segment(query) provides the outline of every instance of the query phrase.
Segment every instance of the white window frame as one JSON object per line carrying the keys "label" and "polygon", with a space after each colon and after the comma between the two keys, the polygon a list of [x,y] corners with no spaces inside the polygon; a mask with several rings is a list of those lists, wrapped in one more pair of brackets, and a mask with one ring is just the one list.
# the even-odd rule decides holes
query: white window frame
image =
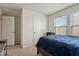
{"label": "white window frame", "polygon": [[67,17],[66,24],[66,25],[62,26],[56,26],[56,18],[60,18],[58,17],[56,17],[54,18],[54,22],[55,34],[56,32],[56,27],[66,27],[66,34],[64,35],[67,35],[67,25],[68,16],[67,15],[61,16],[59,17],[62,17],[66,16]]}
{"label": "white window frame", "polygon": [[[70,15],[70,22],[71,34],[69,35],[73,35],[73,27],[77,27],[78,26],[79,28],[79,25],[73,25],[73,20],[72,20],[73,16],[73,14],[78,12],[79,13],[78,11],[73,13]],[[71,25],[71,20],[72,22],[72,23]],[[75,35],[74,34],[74,36],[75,36]]]}

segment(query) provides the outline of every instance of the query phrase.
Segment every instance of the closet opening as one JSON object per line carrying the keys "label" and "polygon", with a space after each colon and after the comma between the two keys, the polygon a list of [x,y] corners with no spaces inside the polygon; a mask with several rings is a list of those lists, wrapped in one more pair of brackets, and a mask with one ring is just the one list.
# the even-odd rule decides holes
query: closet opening
{"label": "closet opening", "polygon": [[5,7],[7,8],[1,7],[1,13],[0,26],[0,39],[7,39],[7,45],[9,46],[13,46],[17,45],[21,46],[21,9],[19,8],[9,8]]}

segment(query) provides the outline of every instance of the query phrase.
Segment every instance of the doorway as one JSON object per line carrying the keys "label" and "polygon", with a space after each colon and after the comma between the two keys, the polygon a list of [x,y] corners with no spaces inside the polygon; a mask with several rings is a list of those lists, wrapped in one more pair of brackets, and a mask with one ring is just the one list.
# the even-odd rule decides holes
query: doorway
{"label": "doorway", "polygon": [[[18,45],[17,44],[21,46],[21,15],[22,9],[20,8],[12,8],[2,7],[1,10],[0,23],[0,39],[8,39],[8,45],[12,45],[10,46],[14,45]],[[9,31],[11,32],[6,32]],[[6,33],[7,33],[7,34],[6,35]]]}

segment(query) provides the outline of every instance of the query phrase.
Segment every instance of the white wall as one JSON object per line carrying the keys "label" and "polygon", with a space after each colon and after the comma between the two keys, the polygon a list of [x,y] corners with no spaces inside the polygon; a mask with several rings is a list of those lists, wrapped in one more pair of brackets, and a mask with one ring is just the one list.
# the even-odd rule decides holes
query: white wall
{"label": "white wall", "polygon": [[22,9],[22,13],[21,26],[21,44],[23,48],[26,47],[33,46],[34,44],[33,40],[34,40],[33,36],[34,32],[33,34],[34,25],[33,27],[34,20],[33,22],[34,17],[33,19],[34,16],[47,17],[45,15],[32,11],[26,9]]}

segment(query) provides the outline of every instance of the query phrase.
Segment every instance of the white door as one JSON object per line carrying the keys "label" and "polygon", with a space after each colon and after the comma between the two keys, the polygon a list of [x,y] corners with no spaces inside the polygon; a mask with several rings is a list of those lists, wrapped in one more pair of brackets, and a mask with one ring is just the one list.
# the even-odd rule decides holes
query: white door
{"label": "white door", "polygon": [[2,16],[2,39],[8,39],[8,45],[14,45],[15,43],[15,17],[13,16]]}
{"label": "white door", "polygon": [[34,44],[36,45],[40,37],[46,34],[45,32],[46,30],[46,19],[43,18],[39,16],[34,16]]}

